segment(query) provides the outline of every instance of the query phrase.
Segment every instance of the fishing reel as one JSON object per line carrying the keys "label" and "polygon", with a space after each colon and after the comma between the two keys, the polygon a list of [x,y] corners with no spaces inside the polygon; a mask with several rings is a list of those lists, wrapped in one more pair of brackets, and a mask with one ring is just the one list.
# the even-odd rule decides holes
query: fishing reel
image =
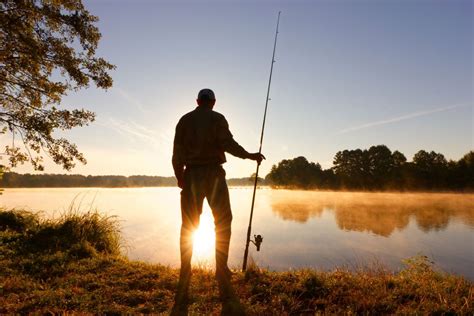
{"label": "fishing reel", "polygon": [[256,240],[250,240],[256,247],[258,252],[259,250],[260,252],[260,248],[262,241],[263,243],[263,237],[260,235],[254,235],[254,239]]}

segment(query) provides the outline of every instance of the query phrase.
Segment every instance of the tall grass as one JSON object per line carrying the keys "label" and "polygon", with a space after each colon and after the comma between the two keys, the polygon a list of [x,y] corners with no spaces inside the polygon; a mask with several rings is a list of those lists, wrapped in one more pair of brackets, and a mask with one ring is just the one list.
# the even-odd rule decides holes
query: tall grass
{"label": "tall grass", "polygon": [[23,252],[34,253],[51,254],[57,252],[64,252],[70,255],[81,258],[93,256],[98,254],[115,255],[119,255],[121,248],[121,238],[119,222],[115,216],[108,216],[100,213],[96,210],[90,210],[83,212],[71,205],[68,209],[57,218],[47,219],[43,218],[40,213],[34,213],[22,210],[0,210],[0,231],[7,231],[16,232],[18,241],[18,251]]}

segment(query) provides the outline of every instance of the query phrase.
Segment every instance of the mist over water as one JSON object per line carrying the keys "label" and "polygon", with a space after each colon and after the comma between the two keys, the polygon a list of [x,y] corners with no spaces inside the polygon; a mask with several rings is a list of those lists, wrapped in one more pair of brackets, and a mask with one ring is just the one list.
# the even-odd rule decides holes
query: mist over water
{"label": "mist over water", "polygon": [[445,230],[451,220],[458,220],[467,225],[474,227],[474,195],[419,193],[362,193],[340,192],[306,192],[280,191],[272,197],[272,210],[283,219],[304,223],[314,217],[320,217],[324,210],[333,212],[338,226],[341,230],[367,232],[387,237],[391,235],[395,230],[404,230],[413,219],[418,228],[424,232]]}
{"label": "mist over water", "polygon": [[[260,253],[251,248],[251,257],[259,266],[277,270],[308,267],[326,269],[342,266],[357,268],[378,261],[395,270],[403,267],[401,260],[419,254],[428,255],[440,269],[474,278],[474,194],[388,193],[368,193],[297,191],[263,189],[258,191],[252,233],[263,235],[264,239]],[[81,210],[86,211],[92,208],[119,218],[126,246],[125,250],[129,258],[175,266],[179,266],[179,230],[181,221],[178,188],[125,188],[121,189],[93,188],[73,188],[55,189],[43,188],[39,189],[7,189],[0,198],[0,206],[8,208],[25,208],[36,211],[43,210],[46,216],[56,216],[67,208],[73,199]],[[233,213],[230,265],[238,269],[241,264],[247,227],[252,191],[247,188],[232,188],[230,193]],[[213,229],[211,213],[206,202],[201,220],[202,226],[196,237],[194,264],[214,266],[214,257],[212,239]]]}

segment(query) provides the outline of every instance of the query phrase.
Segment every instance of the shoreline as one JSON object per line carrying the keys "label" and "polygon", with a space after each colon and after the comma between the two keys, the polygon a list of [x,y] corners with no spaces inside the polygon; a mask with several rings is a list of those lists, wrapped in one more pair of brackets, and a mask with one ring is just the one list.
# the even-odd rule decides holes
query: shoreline
{"label": "shoreline", "polygon": [[[335,190],[294,188],[286,187],[273,187],[269,185],[259,185],[257,189],[269,190],[299,192],[297,191],[306,192],[335,193],[371,193],[378,194],[376,193],[407,194],[459,194],[474,195],[474,191],[456,191],[442,190],[438,191],[416,190],[406,190],[402,191],[388,190]],[[22,187],[0,187],[5,192],[10,189],[135,189],[158,188],[173,188],[180,189],[176,186],[105,186],[73,186],[69,187],[43,186],[30,186],[28,187],[24,186]],[[253,189],[252,185],[245,186],[241,185],[228,185],[229,189]]]}

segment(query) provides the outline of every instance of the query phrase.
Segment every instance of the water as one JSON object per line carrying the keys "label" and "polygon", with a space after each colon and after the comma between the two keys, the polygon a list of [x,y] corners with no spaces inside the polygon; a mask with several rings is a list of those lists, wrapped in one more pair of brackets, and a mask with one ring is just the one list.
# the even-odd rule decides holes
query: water
{"label": "water", "polygon": [[[326,269],[342,266],[355,268],[378,261],[395,270],[402,268],[401,260],[419,254],[428,255],[441,270],[464,275],[474,280],[474,194],[417,194],[324,192],[311,192],[261,189],[257,195],[253,229],[254,233],[262,234],[264,238],[261,252],[256,252],[252,245],[250,256],[259,266],[277,270],[282,270],[308,267]],[[179,237],[180,217],[178,188],[122,188],[118,189],[98,188],[44,188],[40,189],[7,189],[0,198],[0,206],[22,208],[37,211],[43,209],[45,216],[58,216],[75,200],[75,205],[84,211],[93,208],[109,215],[117,215],[120,220],[123,236],[127,246],[125,251],[129,258],[173,266],[179,266]],[[229,260],[232,267],[240,267],[243,253],[251,199],[251,188],[234,188],[230,192],[234,218]],[[212,216],[206,202],[200,228],[195,237],[195,255],[192,262],[197,265],[210,266],[214,264],[214,241]]]}

